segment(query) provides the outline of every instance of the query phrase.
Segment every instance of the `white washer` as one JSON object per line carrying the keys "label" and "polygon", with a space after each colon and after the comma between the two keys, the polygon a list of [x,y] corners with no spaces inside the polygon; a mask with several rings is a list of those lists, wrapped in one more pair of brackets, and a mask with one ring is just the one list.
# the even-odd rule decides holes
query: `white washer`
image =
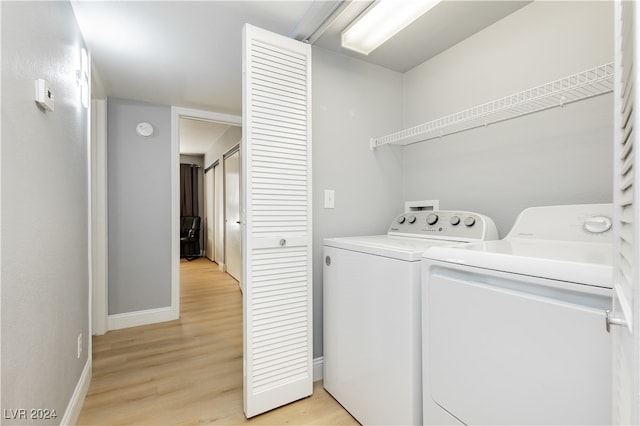
{"label": "white washer", "polygon": [[455,248],[431,248],[425,252],[423,262],[422,316],[424,424],[556,425],[581,424],[609,424],[611,420],[611,342],[605,326],[606,309],[610,309],[612,297],[612,237],[611,226],[612,204],[592,204],[530,208],[521,213],[509,235],[504,240],[472,244]]}
{"label": "white washer", "polygon": [[420,333],[420,309],[421,255],[428,247],[456,245],[466,242],[497,238],[497,231],[492,220],[480,214],[457,211],[417,211],[403,214],[394,219],[386,235],[324,239],[323,300],[324,311],[324,388],[362,424],[420,424],[422,420]]}

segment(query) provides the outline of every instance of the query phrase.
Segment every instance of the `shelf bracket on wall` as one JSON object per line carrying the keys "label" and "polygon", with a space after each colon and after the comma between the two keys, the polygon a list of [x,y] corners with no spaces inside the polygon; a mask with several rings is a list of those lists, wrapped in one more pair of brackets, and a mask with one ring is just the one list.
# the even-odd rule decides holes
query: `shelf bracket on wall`
{"label": "shelf bracket on wall", "polygon": [[561,107],[567,104],[609,93],[613,91],[613,83],[614,67],[613,63],[607,63],[518,93],[431,121],[378,138],[371,138],[370,147],[373,151],[378,147],[386,144],[407,145],[432,139],[480,127],[556,107]]}

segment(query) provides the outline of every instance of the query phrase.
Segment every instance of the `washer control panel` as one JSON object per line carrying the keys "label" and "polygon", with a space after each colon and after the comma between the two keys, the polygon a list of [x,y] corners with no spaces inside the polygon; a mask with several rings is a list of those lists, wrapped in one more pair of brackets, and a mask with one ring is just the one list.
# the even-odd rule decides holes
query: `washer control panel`
{"label": "washer control panel", "polygon": [[465,241],[470,240],[483,240],[498,239],[496,227],[493,221],[488,217],[478,213],[462,211],[451,211],[437,210],[435,211],[419,211],[404,213],[395,218],[388,230],[388,235],[404,236],[428,238],[436,238]]}

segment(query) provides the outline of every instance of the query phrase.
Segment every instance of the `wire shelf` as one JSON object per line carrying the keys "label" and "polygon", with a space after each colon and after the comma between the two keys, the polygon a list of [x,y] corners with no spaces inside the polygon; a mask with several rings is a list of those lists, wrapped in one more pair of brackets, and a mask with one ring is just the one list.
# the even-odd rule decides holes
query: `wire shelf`
{"label": "wire shelf", "polygon": [[567,77],[462,111],[378,138],[372,138],[370,142],[371,150],[386,144],[406,145],[436,138],[476,128],[522,116],[574,102],[612,92],[613,84],[614,66],[612,62]]}

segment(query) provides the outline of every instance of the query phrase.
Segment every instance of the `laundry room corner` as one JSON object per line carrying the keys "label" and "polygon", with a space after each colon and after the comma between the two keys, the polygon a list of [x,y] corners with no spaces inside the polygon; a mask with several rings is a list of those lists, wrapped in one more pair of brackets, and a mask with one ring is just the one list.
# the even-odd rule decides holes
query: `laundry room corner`
{"label": "laundry room corner", "polygon": [[[520,211],[531,206],[590,203],[610,203],[612,198],[613,95],[609,93],[532,114],[421,142],[405,147],[403,154],[403,186],[406,199],[423,199],[427,195],[441,201],[441,207],[474,210],[494,218],[501,236],[506,235]],[[613,2],[557,2],[535,1],[407,72],[404,81],[406,127],[415,126],[513,95],[613,61]]]}

